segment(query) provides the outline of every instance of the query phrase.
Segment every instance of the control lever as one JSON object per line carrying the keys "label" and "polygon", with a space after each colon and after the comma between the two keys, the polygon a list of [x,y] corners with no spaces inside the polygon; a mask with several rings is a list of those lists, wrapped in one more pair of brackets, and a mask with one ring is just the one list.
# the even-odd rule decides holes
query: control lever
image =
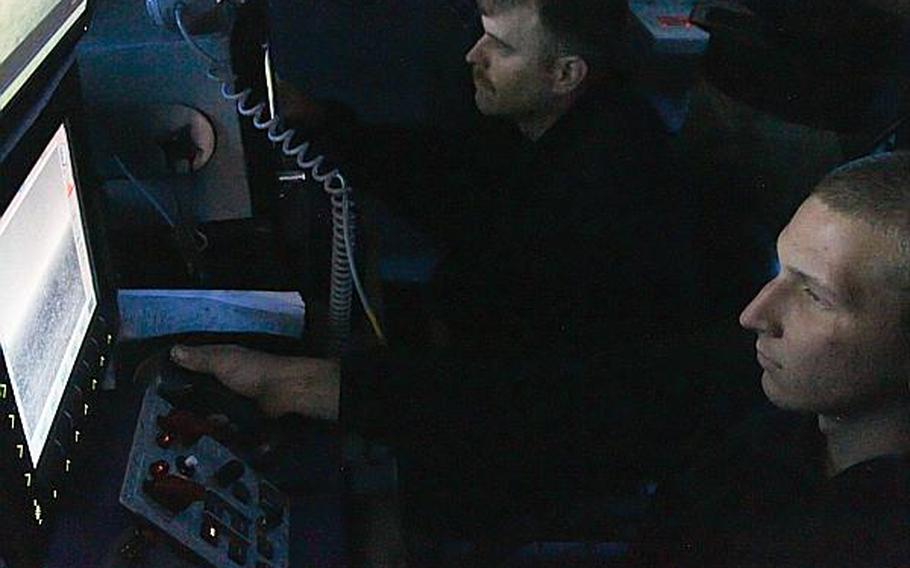
{"label": "control lever", "polygon": [[184,510],[194,502],[204,500],[206,491],[203,485],[172,474],[168,474],[160,477],[148,479],[143,482],[143,491],[155,501],[173,513],[178,513]]}
{"label": "control lever", "polygon": [[[255,447],[267,437],[268,418],[257,407],[255,402],[230,390],[211,375],[190,371],[175,364],[168,356],[167,351],[150,358],[137,369],[137,378],[141,373],[145,378],[158,383],[157,391],[159,396],[171,404],[179,411],[185,411],[210,420],[222,416],[226,419],[233,443]],[[222,428],[214,430],[220,435],[226,429]]]}

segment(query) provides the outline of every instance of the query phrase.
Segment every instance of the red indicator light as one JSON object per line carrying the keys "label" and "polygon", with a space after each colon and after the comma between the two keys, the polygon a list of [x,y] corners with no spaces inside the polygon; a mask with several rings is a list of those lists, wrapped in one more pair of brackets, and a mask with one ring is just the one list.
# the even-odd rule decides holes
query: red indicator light
{"label": "red indicator light", "polygon": [[174,442],[174,438],[172,434],[168,432],[162,432],[157,439],[157,445],[162,448],[165,449],[169,448]]}
{"label": "red indicator light", "polygon": [[683,27],[688,28],[693,26],[687,15],[663,15],[657,17],[658,24],[664,27]]}
{"label": "red indicator light", "polygon": [[165,460],[160,460],[151,464],[149,468],[149,473],[153,479],[161,479],[167,475],[169,471],[169,465]]}

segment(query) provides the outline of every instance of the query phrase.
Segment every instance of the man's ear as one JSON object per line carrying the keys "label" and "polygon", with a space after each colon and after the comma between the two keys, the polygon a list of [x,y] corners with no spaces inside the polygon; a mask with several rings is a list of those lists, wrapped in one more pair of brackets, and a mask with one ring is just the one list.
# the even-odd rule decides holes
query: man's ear
{"label": "man's ear", "polygon": [[558,57],[554,63],[553,72],[553,92],[558,95],[566,95],[576,90],[582,83],[587,76],[589,71],[588,64],[582,57],[575,55]]}

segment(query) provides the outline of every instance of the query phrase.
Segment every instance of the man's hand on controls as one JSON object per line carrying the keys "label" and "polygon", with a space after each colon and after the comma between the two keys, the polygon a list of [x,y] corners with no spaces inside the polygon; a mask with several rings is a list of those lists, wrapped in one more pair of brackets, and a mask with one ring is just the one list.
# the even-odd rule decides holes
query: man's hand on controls
{"label": "man's hand on controls", "polygon": [[289,413],[296,413],[312,418],[334,420],[338,418],[340,392],[340,369],[337,362],[322,359],[280,356],[232,345],[178,346],[171,349],[171,357],[174,362],[190,370],[213,375],[230,389],[246,397],[256,400],[265,414],[274,417]]}

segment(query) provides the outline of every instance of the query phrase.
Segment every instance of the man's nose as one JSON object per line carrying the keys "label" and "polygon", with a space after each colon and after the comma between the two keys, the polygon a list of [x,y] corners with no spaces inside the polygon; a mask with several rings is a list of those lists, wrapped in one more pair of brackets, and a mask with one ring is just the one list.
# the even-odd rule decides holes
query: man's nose
{"label": "man's nose", "polygon": [[475,42],[475,43],[468,51],[465,56],[465,61],[468,63],[473,65],[480,64],[481,60],[481,47],[482,37]]}
{"label": "man's nose", "polygon": [[769,334],[773,336],[780,336],[782,329],[779,316],[777,288],[778,283],[776,278],[767,283],[744,309],[739,317],[739,322],[742,327],[755,332]]}

